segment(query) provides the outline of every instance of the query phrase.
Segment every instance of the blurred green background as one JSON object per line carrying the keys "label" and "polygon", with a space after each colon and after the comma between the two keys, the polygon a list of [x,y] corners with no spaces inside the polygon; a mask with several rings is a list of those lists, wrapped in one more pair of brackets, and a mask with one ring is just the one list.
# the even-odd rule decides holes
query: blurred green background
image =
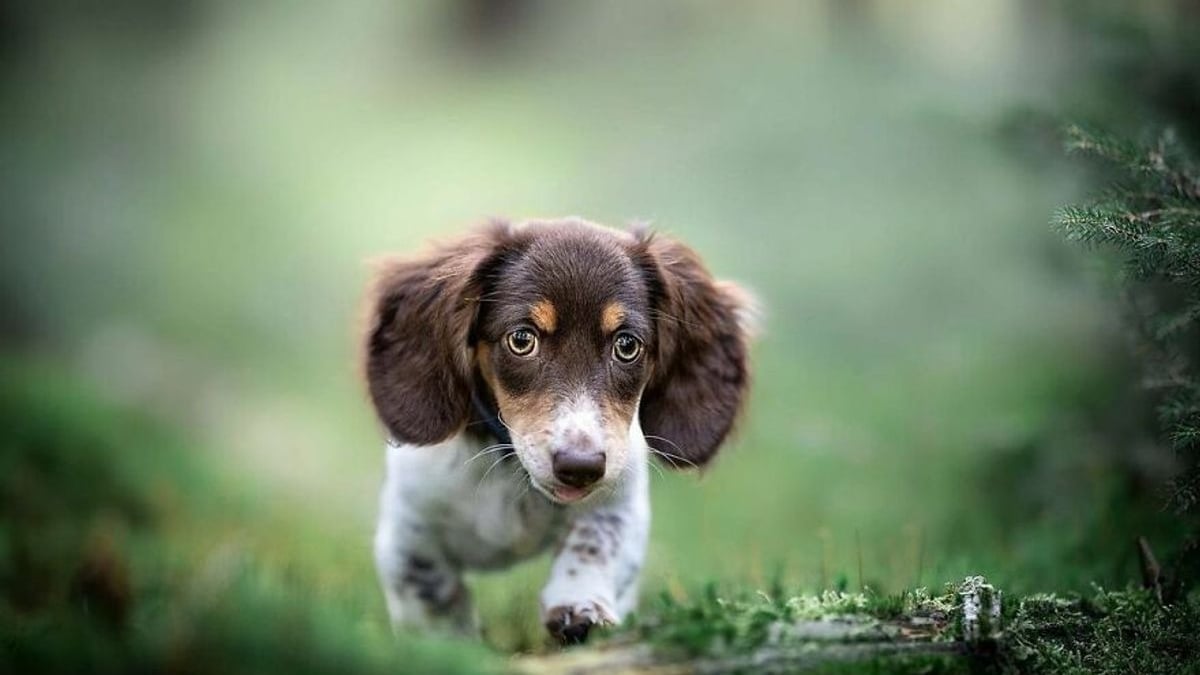
{"label": "blurred green background", "polygon": [[[80,600],[109,608],[124,639],[117,648],[81,618],[81,659],[130,659],[194,670],[260,667],[278,658],[372,669],[453,657],[459,667],[489,663],[482,650],[411,638],[392,645],[368,547],[383,464],[382,440],[354,370],[359,300],[371,257],[454,234],[486,218],[576,214],[616,226],[638,218],[695,246],[716,274],[755,288],[766,308],[765,332],[754,353],[756,388],[740,432],[707,475],[653,474],[654,522],[643,593],[686,595],[709,580],[760,588],[779,578],[794,589],[933,586],[976,572],[1013,591],[1078,589],[1135,578],[1134,536],[1174,537],[1177,527],[1153,490],[1172,465],[1135,431],[1146,407],[1134,394],[1112,293],[1047,225],[1052,211],[1087,189],[1087,175],[1060,155],[1056,119],[1079,114],[1119,121],[1136,113],[1108,65],[1130,57],[1129,25],[1150,33],[1181,20],[1182,3],[1044,3],[1031,0],[593,3],[531,1],[257,3],[123,0],[109,3],[15,3],[0,11],[0,211],[3,244],[4,549],[6,663],[76,663],[60,648],[61,624]],[[543,561],[471,580],[493,650],[543,650],[535,600],[547,566]]]}

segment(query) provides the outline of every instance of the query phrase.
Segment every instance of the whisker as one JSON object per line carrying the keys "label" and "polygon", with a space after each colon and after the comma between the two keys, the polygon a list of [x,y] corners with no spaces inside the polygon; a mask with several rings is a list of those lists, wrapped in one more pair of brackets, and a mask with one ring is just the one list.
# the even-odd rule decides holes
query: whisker
{"label": "whisker", "polygon": [[[651,446],[647,442],[647,447],[654,453],[668,460],[673,464],[680,462],[688,464],[694,468],[700,468],[696,463],[679,454],[669,453]],[[654,435],[645,435],[645,439],[653,439],[662,441],[671,445],[677,452],[682,452],[682,449],[675,443],[663,437]]]}
{"label": "whisker", "polygon": [[606,486],[607,492],[602,498],[606,499],[615,495],[621,485],[622,481],[613,481]]}
{"label": "whisker", "polygon": [[675,465],[682,463],[689,465],[693,468],[699,468],[699,466],[694,462],[683,457],[652,448],[650,448],[653,453],[667,460],[670,464]]}
{"label": "whisker", "polygon": [[522,481],[523,485],[521,490],[515,494],[509,505],[512,506],[518,506],[527,495],[532,487],[532,478],[524,468],[523,466],[519,466],[520,473],[524,474],[525,480]]}
{"label": "whisker", "polygon": [[495,467],[508,458],[508,455],[504,455],[494,461],[492,465],[486,470],[477,483],[475,490],[476,498],[478,495],[479,489],[481,488],[487,477]]}
{"label": "whisker", "polygon": [[660,440],[665,442],[669,444],[675,449],[682,452],[681,448],[675,443],[669,439],[660,436],[649,434],[644,434],[644,438],[651,439]]}
{"label": "whisker", "polygon": [[494,291],[487,293],[483,294],[474,297],[468,298],[468,301],[473,301],[478,302],[489,301],[494,302],[496,298],[501,295],[501,291]]}
{"label": "whisker", "polygon": [[509,433],[510,437],[515,441],[521,440],[522,436],[511,426],[504,420],[501,412],[497,409],[496,419]]}
{"label": "whisker", "polygon": [[[658,472],[658,473],[663,480],[665,480],[665,474],[655,461],[648,456],[646,460],[648,465]],[[648,449],[655,450],[648,445],[647,445]]]}
{"label": "whisker", "polygon": [[503,443],[499,444],[495,444],[487,447],[478,452],[463,462],[464,467],[475,460],[484,455],[503,450],[512,450],[516,448],[512,444]]}
{"label": "whisker", "polygon": [[700,325],[694,322],[685,321],[678,317],[656,309],[652,309],[649,313],[653,317],[658,319],[670,321],[678,325],[694,329],[698,328]]}

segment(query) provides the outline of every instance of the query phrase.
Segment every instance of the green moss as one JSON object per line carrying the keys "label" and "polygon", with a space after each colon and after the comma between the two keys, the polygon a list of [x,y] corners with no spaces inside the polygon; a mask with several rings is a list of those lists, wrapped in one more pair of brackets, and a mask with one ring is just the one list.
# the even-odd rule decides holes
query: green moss
{"label": "green moss", "polygon": [[792,624],[833,620],[850,620],[854,625],[846,630],[844,641],[853,641],[861,636],[874,634],[883,622],[902,622],[914,619],[927,620],[922,626],[928,638],[940,640],[955,606],[954,586],[948,586],[943,594],[934,596],[924,588],[893,595],[829,591],[816,595],[787,595],[780,593],[750,593],[734,590],[722,594],[718,584],[708,584],[694,600],[680,601],[667,594],[660,596],[656,605],[645,614],[630,621],[622,631],[653,643],[662,649],[697,655],[737,654],[769,644],[782,645],[802,640],[783,629]]}
{"label": "green moss", "polygon": [[1065,673],[1165,673],[1200,672],[1200,600],[1195,595],[1172,604],[1160,605],[1150,593],[1141,589],[1130,589],[1122,591],[1098,590],[1087,598],[1065,598],[1049,595],[1036,595],[1022,599],[1010,618],[998,664],[1006,670]]}
{"label": "green moss", "polygon": [[[962,647],[962,653],[875,655],[865,648],[862,660],[836,661],[821,665],[816,672],[941,673],[946,672],[1145,673],[1200,672],[1200,595],[1162,606],[1151,594],[1138,588],[1121,591],[1098,590],[1089,596],[1068,598],[1045,594],[1031,595],[1005,607],[1001,639]],[[650,614],[638,619],[627,631],[666,652],[688,657],[723,657],[739,655],[767,647],[802,646],[811,637],[796,637],[779,627],[800,622],[837,619],[868,627],[910,626],[922,618],[935,627],[923,639],[937,641],[955,638],[957,587],[949,584],[940,596],[922,589],[889,596],[833,592],[787,597],[764,594],[721,593],[711,584],[693,600],[679,601],[664,595]],[[853,634],[839,641],[843,644],[854,640]]]}
{"label": "green moss", "polygon": [[956,655],[897,655],[859,660],[828,663],[806,671],[813,674],[830,675],[954,675],[972,672],[970,662]]}

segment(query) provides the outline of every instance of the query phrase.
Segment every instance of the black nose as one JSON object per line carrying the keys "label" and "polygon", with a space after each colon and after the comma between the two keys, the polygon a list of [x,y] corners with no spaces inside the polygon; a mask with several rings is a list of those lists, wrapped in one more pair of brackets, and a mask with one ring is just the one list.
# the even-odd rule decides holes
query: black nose
{"label": "black nose", "polygon": [[554,452],[552,456],[552,468],[557,479],[568,486],[580,488],[590,485],[602,478],[605,472],[605,453],[601,451],[568,449]]}

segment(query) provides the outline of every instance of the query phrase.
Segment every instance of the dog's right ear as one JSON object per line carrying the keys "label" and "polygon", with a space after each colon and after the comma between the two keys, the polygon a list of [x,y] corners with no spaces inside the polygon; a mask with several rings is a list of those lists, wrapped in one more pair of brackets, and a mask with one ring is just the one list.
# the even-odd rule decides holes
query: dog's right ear
{"label": "dog's right ear", "polygon": [[363,357],[367,386],[378,417],[395,440],[408,444],[431,445],[447,439],[466,424],[471,399],[472,367],[471,334],[490,271],[501,259],[511,231],[507,223],[498,223],[438,248],[421,258],[384,261],[380,266],[369,297],[368,318]]}

